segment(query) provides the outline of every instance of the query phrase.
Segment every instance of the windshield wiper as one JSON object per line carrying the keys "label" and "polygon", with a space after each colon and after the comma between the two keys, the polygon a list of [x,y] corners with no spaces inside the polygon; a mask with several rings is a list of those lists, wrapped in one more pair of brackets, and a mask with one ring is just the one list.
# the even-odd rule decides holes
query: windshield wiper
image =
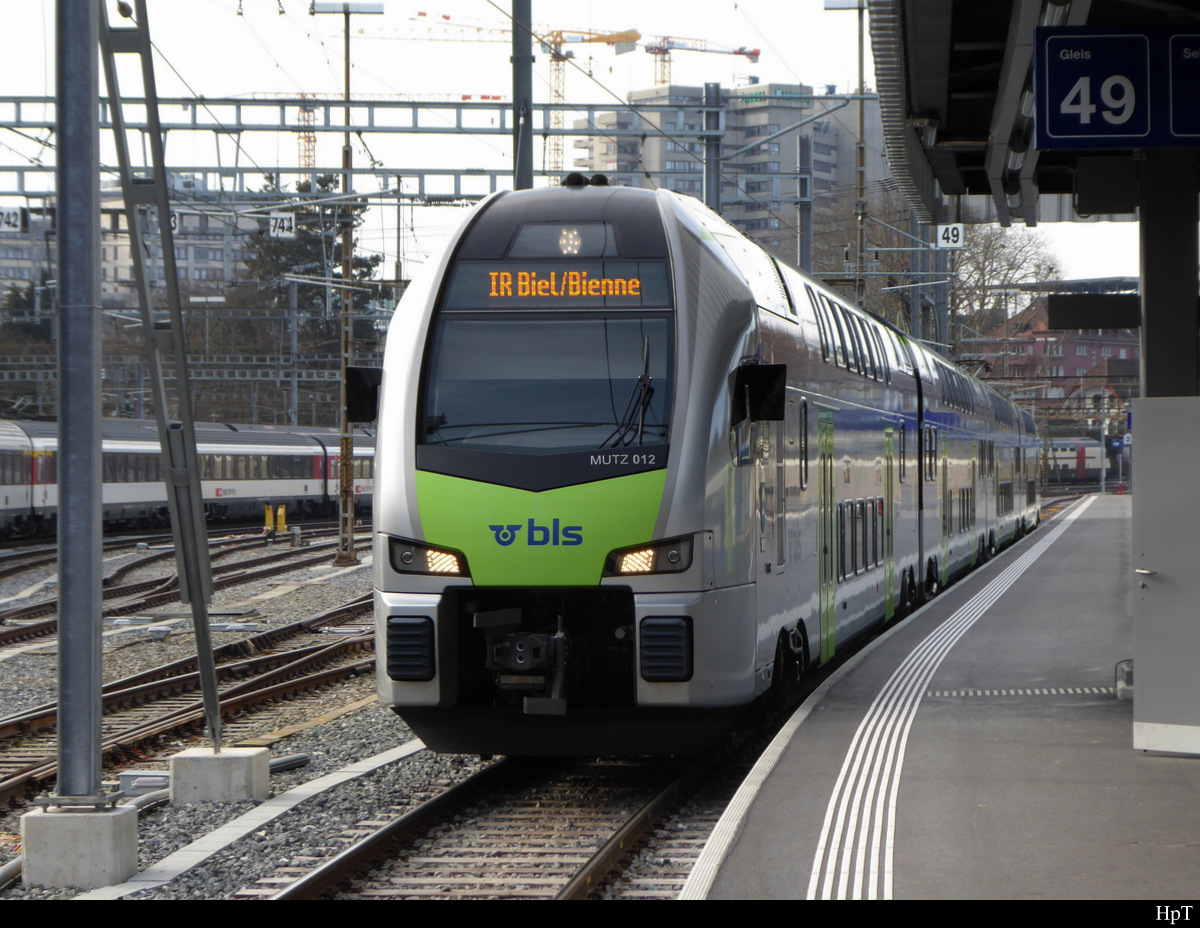
{"label": "windshield wiper", "polygon": [[606,447],[622,447],[631,444],[635,438],[638,445],[643,443],[646,413],[649,407],[654,391],[649,370],[649,336],[643,336],[643,371],[636,380],[625,410],[618,427],[598,446],[601,450]]}

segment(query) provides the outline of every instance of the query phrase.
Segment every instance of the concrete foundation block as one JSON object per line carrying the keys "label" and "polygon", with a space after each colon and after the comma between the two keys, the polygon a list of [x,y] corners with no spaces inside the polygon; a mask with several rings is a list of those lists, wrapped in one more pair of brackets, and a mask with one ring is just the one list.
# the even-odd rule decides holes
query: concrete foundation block
{"label": "concrete foundation block", "polygon": [[23,883],[28,886],[90,889],[114,885],[130,879],[137,873],[138,813],[133,806],[119,806],[106,810],[48,809],[38,808],[21,817],[21,833],[23,856]]}
{"label": "concrete foundation block", "polygon": [[208,748],[198,748],[184,751],[172,757],[170,764],[170,793],[172,802],[263,800],[269,798],[269,750],[265,748],[225,748],[217,755]]}

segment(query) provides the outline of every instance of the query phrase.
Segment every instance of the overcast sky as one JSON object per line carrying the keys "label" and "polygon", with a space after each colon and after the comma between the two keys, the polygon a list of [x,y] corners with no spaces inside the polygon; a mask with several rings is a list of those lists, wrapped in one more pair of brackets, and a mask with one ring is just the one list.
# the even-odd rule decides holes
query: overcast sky
{"label": "overcast sky", "polygon": [[[857,80],[857,14],[823,9],[824,0],[665,0],[651,3],[628,0],[532,0],[534,27],[605,33],[630,29],[649,35],[704,40],[712,48],[760,48],[758,63],[733,54],[680,51],[672,56],[672,82],[695,85],[713,81],[735,88],[756,75],[761,81],[836,85],[838,92],[852,91]],[[343,88],[343,21],[341,15],[309,15],[310,0],[148,0],[150,29],[161,56],[155,63],[160,96],[248,96],[256,93],[341,95]],[[495,95],[511,98],[510,37],[503,33],[511,6],[509,0],[445,0],[419,3],[385,0],[383,15],[356,14],[352,20],[352,93],[426,98]],[[4,94],[53,95],[53,0],[5,0],[4,21],[9,42],[1,71]],[[607,45],[571,44],[576,57],[566,73],[566,99],[572,103],[604,103],[654,84],[654,58],[640,49],[618,57]],[[1070,276],[1137,275],[1136,225],[1081,228],[1079,223],[1039,226],[1052,241]],[[511,167],[511,146],[503,138],[463,137],[446,156],[431,142],[414,144],[368,135],[371,155],[388,167],[452,163],[465,167]],[[270,138],[246,136],[240,157],[265,168],[297,161],[295,134],[283,133]],[[169,160],[212,164],[217,156],[211,139],[168,143]],[[37,143],[0,130],[0,163],[42,156]],[[363,246],[394,253],[394,220],[381,218],[376,227],[362,229]],[[426,219],[425,241],[418,235],[405,248],[425,252],[457,218],[447,214],[444,221]],[[547,57],[535,48],[534,96],[549,100]],[[318,162],[340,166],[340,135],[319,139]],[[867,85],[874,87],[868,35],[866,46]],[[227,142],[219,155],[225,164],[239,153]],[[365,164],[369,155],[359,147],[354,163]],[[564,161],[569,165],[571,148],[567,140]],[[123,88],[141,86],[123,78]]]}

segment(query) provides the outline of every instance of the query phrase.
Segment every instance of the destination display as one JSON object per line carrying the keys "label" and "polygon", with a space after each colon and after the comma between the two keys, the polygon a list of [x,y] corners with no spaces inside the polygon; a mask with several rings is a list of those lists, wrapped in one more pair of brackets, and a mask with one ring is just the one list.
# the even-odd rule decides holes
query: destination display
{"label": "destination display", "polygon": [[667,308],[671,306],[670,289],[666,262],[660,261],[557,261],[458,262],[443,300],[444,309],[612,308]]}
{"label": "destination display", "polygon": [[536,271],[519,271],[515,272],[499,271],[490,272],[491,285],[490,298],[535,297],[626,296],[641,297],[641,278],[588,278],[588,271],[553,271],[539,279]]}
{"label": "destination display", "polygon": [[1040,27],[1035,30],[1034,84],[1035,106],[1035,148],[1065,150],[1194,147],[1200,139],[1200,108],[1195,105],[1200,88],[1200,34],[1178,32],[1168,27],[1101,29],[1085,27]]}

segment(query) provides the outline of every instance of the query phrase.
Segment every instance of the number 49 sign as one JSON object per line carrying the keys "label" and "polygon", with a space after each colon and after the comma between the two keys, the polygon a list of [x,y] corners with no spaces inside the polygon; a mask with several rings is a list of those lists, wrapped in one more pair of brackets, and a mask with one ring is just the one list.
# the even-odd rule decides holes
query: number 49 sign
{"label": "number 49 sign", "polygon": [[964,223],[953,223],[955,224],[936,225],[933,245],[934,249],[961,249],[965,247]]}
{"label": "number 49 sign", "polygon": [[1143,35],[1064,35],[1047,37],[1044,50],[1047,64],[1044,87],[1046,134],[1052,139],[1119,139],[1131,147],[1150,132],[1150,113],[1149,40]]}
{"label": "number 49 sign", "polygon": [[1040,149],[1120,149],[1191,146],[1197,145],[1196,95],[1200,87],[1200,36],[1179,34],[1167,27],[1098,30],[1085,27],[1047,27],[1036,29],[1034,91],[1036,103],[1036,147]]}

